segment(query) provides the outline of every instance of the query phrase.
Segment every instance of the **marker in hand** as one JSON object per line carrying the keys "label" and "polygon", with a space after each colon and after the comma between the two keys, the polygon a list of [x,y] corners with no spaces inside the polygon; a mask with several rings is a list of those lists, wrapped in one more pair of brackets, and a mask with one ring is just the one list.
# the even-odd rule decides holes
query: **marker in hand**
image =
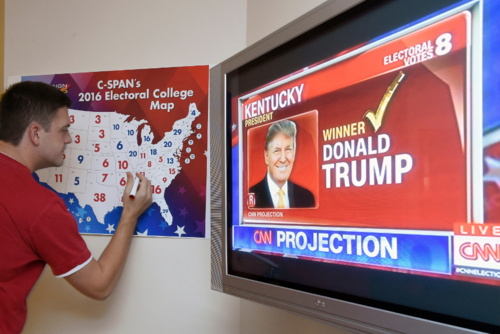
{"label": "marker in hand", "polygon": [[129,198],[134,199],[140,182],[140,179],[137,177],[135,177],[133,186],[129,196]]}

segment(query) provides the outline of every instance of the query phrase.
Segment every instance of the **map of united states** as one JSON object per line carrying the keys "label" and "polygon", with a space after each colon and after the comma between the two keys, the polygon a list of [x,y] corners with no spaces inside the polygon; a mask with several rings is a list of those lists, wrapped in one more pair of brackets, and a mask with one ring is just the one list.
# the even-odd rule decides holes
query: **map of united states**
{"label": "map of united states", "polygon": [[[181,156],[185,143],[189,146],[184,150],[188,155],[182,157],[184,163],[188,164],[197,157],[190,153],[193,140],[186,139],[195,132],[192,128],[194,120],[200,115],[195,103],[190,103],[186,117],[178,120],[174,124],[171,132],[165,132],[160,140],[155,141],[154,135],[146,120],[129,120],[130,116],[114,112],[93,112],[70,109],[69,114],[71,123],[70,130],[72,140],[64,152],[64,164],[60,167],[43,169],[36,172],[39,182],[44,183],[60,194],[73,194],[78,200],[81,207],[90,206],[99,224],[104,224],[105,215],[122,205],[122,196],[126,183],[126,172],[141,173],[151,180],[151,190],[153,194],[153,200],[160,208],[162,217],[168,225],[172,225],[172,216],[164,196],[165,190],[181,171]],[[201,129],[201,124],[196,124],[197,129]]]}

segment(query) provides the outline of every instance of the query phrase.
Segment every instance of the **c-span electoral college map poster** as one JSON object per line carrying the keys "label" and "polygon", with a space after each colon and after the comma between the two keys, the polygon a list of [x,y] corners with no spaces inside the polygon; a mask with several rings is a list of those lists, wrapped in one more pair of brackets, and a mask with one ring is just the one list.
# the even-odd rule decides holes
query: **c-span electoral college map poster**
{"label": "c-span electoral college map poster", "polygon": [[142,173],[152,181],[153,204],[139,219],[135,234],[141,236],[206,237],[205,218],[208,151],[207,144],[209,66],[191,66],[186,67],[32,76],[21,76],[22,81],[41,81],[55,86],[68,95],[73,103],[69,111],[72,142],[68,144],[64,153],[64,163],[61,167],[44,169],[34,173],[34,177],[44,186],[56,192],[63,199],[74,218],[81,234],[113,234],[117,227],[122,211],[122,197],[126,182],[126,171]]}

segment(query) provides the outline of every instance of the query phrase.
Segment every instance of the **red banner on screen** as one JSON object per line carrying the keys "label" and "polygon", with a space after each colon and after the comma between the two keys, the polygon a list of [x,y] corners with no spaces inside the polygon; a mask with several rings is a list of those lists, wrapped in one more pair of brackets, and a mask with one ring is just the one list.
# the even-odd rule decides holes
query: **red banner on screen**
{"label": "red banner on screen", "polygon": [[[470,13],[464,12],[343,60],[297,77],[267,89],[263,88],[239,100],[233,99],[233,110],[238,110],[242,137],[233,132],[233,145],[239,142],[242,162],[242,185],[243,221],[260,223],[371,227],[405,229],[452,230],[455,223],[466,223],[470,221],[468,180],[470,171],[467,155],[468,95],[469,86],[468,81]],[[284,119],[293,122],[296,134],[292,152],[286,157],[286,150],[266,139],[272,125],[275,129]],[[286,177],[286,186],[294,191],[286,200],[283,209],[280,194],[262,194],[270,188],[268,179],[278,183],[281,176]],[[282,150],[281,162],[271,167],[271,154],[265,143]],[[274,197],[274,202],[267,199],[267,205],[259,204],[263,197]]]}

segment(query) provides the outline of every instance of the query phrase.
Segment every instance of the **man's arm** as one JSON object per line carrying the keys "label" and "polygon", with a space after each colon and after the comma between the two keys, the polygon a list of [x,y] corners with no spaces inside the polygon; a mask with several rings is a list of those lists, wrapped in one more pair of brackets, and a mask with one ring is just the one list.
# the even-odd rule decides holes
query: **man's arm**
{"label": "man's arm", "polygon": [[123,200],[123,211],[117,228],[110,242],[103,252],[98,261],[94,259],[83,268],[65,278],[74,288],[83,294],[93,299],[100,300],[104,300],[110,295],[117,283],[120,277],[126,261],[131,242],[132,237],[134,233],[138,218],[152,203],[151,181],[139,173],[135,174],[140,178],[141,182],[136,194],[135,199],[130,199],[129,195],[133,185],[133,178],[131,173],[127,172],[127,184],[124,191]]}

